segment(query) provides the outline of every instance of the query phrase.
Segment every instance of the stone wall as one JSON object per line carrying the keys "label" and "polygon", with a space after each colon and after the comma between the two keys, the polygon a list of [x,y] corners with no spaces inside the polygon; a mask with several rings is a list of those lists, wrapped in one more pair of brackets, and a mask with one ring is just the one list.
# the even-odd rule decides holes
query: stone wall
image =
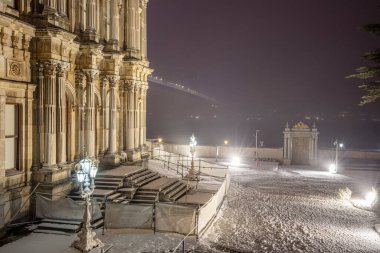
{"label": "stone wall", "polygon": [[[219,146],[218,149],[218,157],[228,159],[235,155],[239,156],[243,159],[255,159],[255,147],[241,147]],[[339,150],[338,155],[339,159],[378,160],[380,160],[380,151],[352,150]],[[258,158],[264,158],[275,159],[283,163],[283,148],[258,148]],[[332,162],[335,158],[335,149],[318,149],[318,161],[319,165],[323,166],[327,163]],[[190,155],[189,148],[189,145],[166,144],[166,143],[161,145],[164,150],[168,152],[181,154],[184,155]],[[196,156],[199,157],[210,158],[216,156],[217,147],[213,146],[196,146]]]}

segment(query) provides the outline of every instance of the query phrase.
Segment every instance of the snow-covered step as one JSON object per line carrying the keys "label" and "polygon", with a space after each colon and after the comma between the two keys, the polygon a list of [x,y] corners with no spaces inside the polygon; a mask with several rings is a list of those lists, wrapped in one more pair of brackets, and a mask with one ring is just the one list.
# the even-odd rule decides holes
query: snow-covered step
{"label": "snow-covered step", "polygon": [[48,223],[65,224],[78,225],[78,226],[82,224],[82,221],[67,220],[63,220],[49,219],[42,219],[41,222],[44,223]]}
{"label": "snow-covered step", "polygon": [[35,233],[51,234],[61,235],[70,236],[72,236],[73,233],[68,233],[61,231],[50,230],[40,229],[36,229],[32,232]]}
{"label": "snow-covered step", "polygon": [[177,200],[187,193],[188,189],[186,188],[176,193],[175,195],[170,198],[172,201],[176,201]]}
{"label": "snow-covered step", "polygon": [[121,193],[115,192],[117,193],[115,193],[111,195],[107,196],[107,201],[111,201],[119,197],[120,195],[121,197]]}
{"label": "snow-covered step", "polygon": [[153,172],[148,171],[150,172],[134,180],[131,180],[135,183],[138,183],[143,181],[148,178],[150,178],[158,174],[155,173]]}
{"label": "snow-covered step", "polygon": [[94,222],[91,226],[93,228],[98,228],[102,226],[103,226],[104,222],[103,218],[100,219]]}
{"label": "snow-covered step", "polygon": [[136,184],[140,186],[141,186],[153,181],[160,178],[160,176],[156,174],[156,175],[153,176],[146,179],[145,180],[138,183]]}
{"label": "snow-covered step", "polygon": [[169,193],[181,185],[182,185],[182,182],[178,180],[176,181],[172,184],[169,185],[169,186],[162,190],[162,193],[165,195]]}
{"label": "snow-covered step", "polygon": [[69,224],[55,223],[50,223],[45,222],[38,224],[38,229],[48,230],[61,231],[70,233],[71,232],[73,233],[79,230],[80,226],[78,225]]}
{"label": "snow-covered step", "polygon": [[99,185],[103,185],[110,186],[118,187],[122,185],[122,181],[105,181],[101,180],[103,181],[95,181],[95,185],[98,187]]}

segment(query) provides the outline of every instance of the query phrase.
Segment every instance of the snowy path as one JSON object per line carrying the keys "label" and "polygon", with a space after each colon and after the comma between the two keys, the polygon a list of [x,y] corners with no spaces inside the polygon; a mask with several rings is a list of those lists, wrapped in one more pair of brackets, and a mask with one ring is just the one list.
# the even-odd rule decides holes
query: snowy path
{"label": "snowy path", "polygon": [[231,171],[231,185],[229,194],[222,207],[218,218],[202,238],[198,250],[212,252],[380,252],[380,236],[373,229],[374,222],[379,220],[379,216],[372,212],[360,210],[337,198],[339,188],[349,187],[355,190],[357,182],[352,178],[340,175],[332,175],[325,172],[315,171],[283,169],[276,171],[269,171],[237,168]]}

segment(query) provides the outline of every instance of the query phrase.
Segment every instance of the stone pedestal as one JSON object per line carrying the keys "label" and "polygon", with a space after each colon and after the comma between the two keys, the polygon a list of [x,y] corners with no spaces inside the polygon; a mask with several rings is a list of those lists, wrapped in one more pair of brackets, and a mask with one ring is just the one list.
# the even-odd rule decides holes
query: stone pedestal
{"label": "stone pedestal", "polygon": [[[67,165],[58,170],[45,169],[43,168],[33,172],[32,177],[35,185],[38,183],[40,183],[36,191],[38,192],[45,193],[53,195],[51,199],[58,198],[61,196],[70,192],[72,188],[71,174],[71,170],[72,164],[67,164]],[[57,196],[58,193],[60,196]]]}
{"label": "stone pedestal", "polygon": [[128,151],[127,152],[127,160],[132,162],[141,160],[141,152],[138,150],[130,150]]}
{"label": "stone pedestal", "polygon": [[101,159],[101,163],[107,166],[116,166],[120,165],[121,160],[120,159],[120,155],[116,154],[105,154]]}

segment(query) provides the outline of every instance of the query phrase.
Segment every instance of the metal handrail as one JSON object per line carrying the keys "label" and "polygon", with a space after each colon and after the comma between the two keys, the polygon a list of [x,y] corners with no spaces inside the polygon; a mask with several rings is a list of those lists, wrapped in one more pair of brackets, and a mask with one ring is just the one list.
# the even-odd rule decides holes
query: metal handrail
{"label": "metal handrail", "polygon": [[[32,191],[24,202],[18,210],[11,218],[9,222],[10,225],[16,216],[17,218],[17,216],[25,205],[32,195],[33,195],[37,188],[40,184],[40,182],[38,182],[38,183]],[[10,212],[10,208],[9,208],[5,216],[4,215],[4,220],[5,220],[9,213]]]}
{"label": "metal handrail", "polygon": [[175,252],[182,244],[184,250],[184,242],[187,237],[199,226],[197,224],[180,242],[173,250],[172,252]]}

